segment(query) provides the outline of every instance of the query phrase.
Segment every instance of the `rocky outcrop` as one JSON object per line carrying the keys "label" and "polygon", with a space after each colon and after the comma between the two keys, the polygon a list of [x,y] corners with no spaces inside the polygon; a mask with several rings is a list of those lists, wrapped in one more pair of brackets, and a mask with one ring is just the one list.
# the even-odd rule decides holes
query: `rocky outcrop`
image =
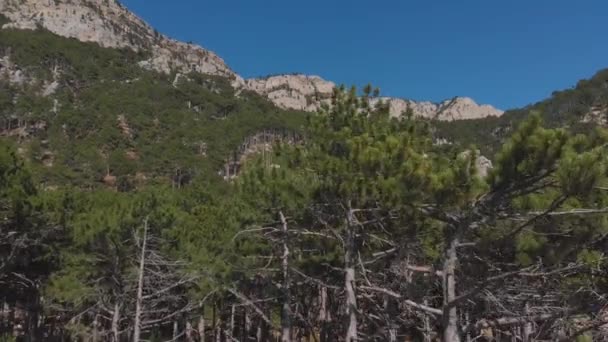
{"label": "rocky outcrop", "polygon": [[605,125],[608,124],[608,106],[592,106],[589,111],[589,112],[584,115],[581,121],[587,123],[593,123],[601,125]]}
{"label": "rocky outcrop", "polygon": [[8,84],[20,86],[30,82],[30,78],[26,75],[20,67],[11,62],[10,56],[4,56],[0,58],[0,79],[8,83]]}
{"label": "rocky outcrop", "polygon": [[[104,47],[115,48],[127,48],[137,51],[147,51],[150,57],[138,63],[141,67],[164,73],[175,71],[182,73],[196,72],[227,77],[232,80],[232,85],[239,90],[244,89],[253,91],[266,97],[280,108],[307,111],[316,111],[324,104],[328,104],[335,84],[317,76],[297,75],[282,75],[245,80],[231,70],[221,58],[214,53],[196,45],[180,42],[169,38],[159,33],[115,0],[0,0],[0,12],[10,20],[3,28],[32,29],[42,27],[58,35],[77,39],[84,42],[94,42]],[[443,120],[455,120],[479,118],[502,115],[502,111],[488,105],[479,105],[468,97],[458,97],[439,103],[423,102],[394,98],[374,99],[388,102],[391,115],[399,116],[409,107],[418,116]],[[9,75],[12,83],[19,83],[25,81],[21,70],[14,69]],[[59,85],[55,83],[45,84],[44,95],[51,95]]]}
{"label": "rocky outcrop", "polygon": [[406,111],[410,107],[414,115],[422,117],[448,121],[455,120],[474,119],[502,115],[504,112],[489,105],[480,105],[470,98],[466,97],[457,97],[437,103],[425,101],[420,102],[396,98],[389,98],[386,97],[373,100],[376,102],[381,100],[389,105],[390,114],[393,116],[399,116]]}
{"label": "rocky outcrop", "polygon": [[178,69],[186,72],[193,71],[209,74],[230,77],[236,85],[242,84],[242,79],[227,67],[224,61],[214,53],[196,45],[180,42],[169,38],[159,33],[115,0],[0,0],[0,12],[11,21],[2,28],[33,29],[41,27],[61,36],[77,39],[84,42],[94,42],[104,47],[115,48],[129,48],[137,51],[146,50],[151,53],[150,59],[140,63],[141,66],[161,72],[167,73],[174,69]]}
{"label": "rocky outcrop", "polygon": [[[474,164],[475,162],[475,167],[478,176],[482,178],[486,178],[489,174],[493,167],[492,161],[479,153],[479,150],[477,150],[475,159]],[[470,159],[471,150],[467,150],[460,153],[458,157]]]}
{"label": "rocky outcrop", "polygon": [[[245,80],[245,87],[267,97],[275,104],[281,108],[308,111],[318,110],[322,104],[329,104],[335,84],[319,77],[296,74],[297,75],[281,75]],[[373,106],[381,101],[389,105],[390,114],[396,117],[401,116],[409,107],[416,116],[441,120],[457,120],[481,118],[491,116],[500,116],[504,112],[488,105],[480,105],[468,97],[458,97],[438,103],[434,103],[426,101],[420,102],[396,98],[382,97],[372,99]]]}
{"label": "rocky outcrop", "polygon": [[281,75],[255,79],[249,79],[245,81],[245,87],[250,90],[267,97],[277,106],[286,109],[290,109],[306,111],[314,111],[319,109],[323,103],[329,104],[335,83],[327,81],[317,76],[298,75]]}
{"label": "rocky outcrop", "polygon": [[479,155],[476,159],[475,164],[478,175],[482,178],[486,178],[491,170],[493,169],[493,165],[491,160],[482,155]]}

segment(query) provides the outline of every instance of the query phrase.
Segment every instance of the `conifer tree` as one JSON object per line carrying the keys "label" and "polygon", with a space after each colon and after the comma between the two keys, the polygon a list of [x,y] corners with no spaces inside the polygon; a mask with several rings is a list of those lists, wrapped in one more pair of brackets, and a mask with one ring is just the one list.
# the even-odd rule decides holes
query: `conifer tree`
{"label": "conifer tree", "polygon": [[[440,162],[435,165],[440,167],[430,174],[431,190],[425,200],[428,204],[416,207],[420,212],[443,225],[443,251],[439,261],[439,276],[442,302],[437,309],[417,303],[419,309],[439,318],[444,341],[460,341],[465,335],[488,325],[508,325],[547,320],[553,317],[568,317],[574,313],[594,315],[593,308],[573,299],[579,295],[588,296],[594,286],[581,288],[575,296],[568,296],[560,291],[562,306],[552,312],[532,312],[527,304],[510,307],[511,316],[515,311],[520,315],[513,319],[499,318],[491,323],[483,319],[474,324],[467,310],[475,310],[480,319],[485,316],[479,305],[499,305],[505,308],[506,302],[521,301],[519,294],[539,285],[539,281],[551,279],[559,285],[552,289],[557,291],[569,281],[585,279],[593,274],[588,262],[580,262],[586,257],[602,267],[602,256],[593,251],[599,239],[605,238],[606,228],[604,221],[594,217],[605,217],[604,196],[597,188],[606,181],[605,133],[600,131],[589,136],[572,136],[563,130],[541,128],[539,116],[531,116],[504,146],[496,159],[497,165],[485,180],[476,175],[474,153],[460,154],[450,162]],[[587,222],[586,227],[577,226],[571,222]],[[540,302],[540,310],[546,310],[546,304]],[[509,297],[513,290],[517,298]],[[468,315],[469,323],[462,319]]]}
{"label": "conifer tree", "polygon": [[[310,168],[318,179],[319,186],[314,195],[314,215],[317,219],[317,225],[341,241],[342,256],[345,318],[345,341],[355,341],[361,339],[359,332],[358,278],[357,269],[365,274],[363,257],[370,256],[373,250],[393,247],[386,226],[390,225],[391,205],[398,199],[408,198],[413,199],[425,184],[425,174],[428,167],[424,152],[428,149],[429,141],[424,125],[409,119],[399,120],[389,118],[388,107],[381,103],[375,106],[370,105],[371,87],[366,87],[362,96],[358,96],[355,87],[346,92],[343,87],[335,90],[331,105],[311,118],[307,137],[308,143],[300,157],[305,168]],[[399,183],[406,178],[406,183]]]}

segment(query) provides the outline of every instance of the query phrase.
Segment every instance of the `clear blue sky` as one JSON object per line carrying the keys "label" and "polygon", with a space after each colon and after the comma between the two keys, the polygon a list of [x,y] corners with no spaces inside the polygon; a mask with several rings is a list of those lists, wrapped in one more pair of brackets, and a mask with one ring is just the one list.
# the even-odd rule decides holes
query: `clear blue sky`
{"label": "clear blue sky", "polygon": [[195,42],[219,54],[231,68],[245,77],[296,72],[318,75],[338,83],[361,85],[369,82],[380,87],[383,95],[435,101],[456,96],[469,96],[481,103],[488,103],[503,109],[523,106],[549,96],[553,90],[568,88],[580,79],[589,77],[602,68],[608,67],[608,0],[347,0],[172,0],[122,0],[125,5],[161,32],[180,40]]}

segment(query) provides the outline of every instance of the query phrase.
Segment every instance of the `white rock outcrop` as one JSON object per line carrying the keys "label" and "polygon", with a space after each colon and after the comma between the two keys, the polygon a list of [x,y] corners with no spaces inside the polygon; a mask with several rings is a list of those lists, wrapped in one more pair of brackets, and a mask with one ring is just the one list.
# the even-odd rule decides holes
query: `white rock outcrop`
{"label": "white rock outcrop", "polygon": [[420,102],[396,98],[391,98],[386,97],[375,100],[374,102],[381,100],[389,105],[390,114],[393,116],[399,116],[409,108],[411,108],[414,114],[422,117],[448,121],[455,120],[474,119],[502,115],[504,112],[489,105],[480,105],[470,98],[466,97],[457,97],[437,103],[425,101]]}
{"label": "white rock outcrop", "polygon": [[[280,108],[307,111],[316,111],[325,103],[330,103],[334,83],[316,76],[298,75],[282,75],[245,80],[229,68],[223,60],[214,53],[196,45],[177,41],[159,33],[138,17],[127,9],[116,0],[0,0],[0,12],[11,21],[2,27],[31,30],[41,27],[61,36],[77,39],[84,42],[94,42],[104,47],[113,48],[127,48],[137,51],[148,51],[150,58],[139,62],[141,67],[164,73],[175,71],[186,74],[193,71],[206,74],[217,75],[229,78],[239,94],[242,89],[251,90],[267,98]],[[458,97],[439,103],[423,102],[394,98],[381,98],[374,101],[382,100],[389,103],[391,115],[399,117],[409,106],[417,116],[442,120],[460,120],[502,115],[502,111],[488,105],[479,105],[468,97]],[[14,68],[9,75],[6,67],[5,71],[13,83],[24,83],[24,77],[19,69]],[[51,83],[44,90],[45,95],[53,94],[57,85]]]}
{"label": "white rock outcrop", "polygon": [[2,56],[0,59],[0,79],[12,85],[20,86],[27,83],[32,80],[22,71],[20,67],[11,62],[10,56]]}
{"label": "white rock outcrop", "polygon": [[332,93],[335,86],[333,82],[327,81],[317,76],[297,75],[279,75],[265,78],[253,79],[249,79],[245,81],[245,87],[250,90],[267,97],[276,105],[282,108],[306,111],[314,111],[319,109],[322,104],[330,102]]}
{"label": "white rock outcrop", "polygon": [[[249,79],[244,82],[246,88],[267,97],[275,104],[281,108],[308,111],[318,110],[322,104],[330,104],[335,83],[323,79],[317,76],[297,75],[280,75],[254,79]],[[405,99],[385,97],[373,98],[371,102],[373,106],[381,101],[388,104],[391,116],[399,117],[410,107],[416,116],[448,121],[455,120],[472,119],[502,115],[504,112],[489,105],[480,105],[468,97],[458,97],[438,103],[423,101],[419,102]]]}
{"label": "white rock outcrop", "polygon": [[195,71],[208,74],[230,77],[236,85],[242,84],[242,79],[228,67],[222,59],[214,53],[196,45],[180,42],[169,38],[159,33],[115,0],[0,0],[0,12],[8,18],[11,22],[2,27],[6,28],[27,29],[31,30],[41,27],[61,36],[72,38],[85,42],[94,42],[104,47],[115,48],[129,48],[137,51],[146,50],[151,52],[151,58],[141,63],[142,66],[161,72],[167,73],[174,69],[179,69],[185,71]]}
{"label": "white rock outcrop", "polygon": [[491,160],[482,155],[479,155],[476,159],[475,163],[477,171],[480,177],[485,178],[488,176],[489,172],[493,169],[493,165]]}
{"label": "white rock outcrop", "polygon": [[[493,167],[492,161],[483,155],[479,154],[479,149],[476,152],[475,166],[478,176],[482,178],[486,178],[489,174]],[[463,158],[470,158],[471,150],[466,150],[458,155]]]}

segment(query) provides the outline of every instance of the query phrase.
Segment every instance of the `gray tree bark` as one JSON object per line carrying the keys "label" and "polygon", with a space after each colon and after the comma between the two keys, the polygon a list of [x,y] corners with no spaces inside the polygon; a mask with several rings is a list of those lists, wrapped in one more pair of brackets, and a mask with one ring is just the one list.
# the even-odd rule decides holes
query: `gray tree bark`
{"label": "gray tree bark", "polygon": [[145,267],[145,262],[147,241],[148,223],[147,217],[144,221],[144,228],[140,259],[138,273],[138,282],[136,302],[136,308],[134,321],[134,325],[133,342],[140,342],[141,328],[141,319],[143,296],[144,275]]}
{"label": "gray tree bark", "polygon": [[[533,324],[531,321],[527,320],[524,324],[523,328],[522,341],[523,342],[532,342],[533,336]],[[524,312],[527,317],[529,314],[529,305],[527,302],[525,305],[525,310]]]}
{"label": "gray tree bark", "polygon": [[177,319],[173,321],[173,341],[176,341],[179,335],[179,322]]}
{"label": "gray tree bark", "polygon": [[442,282],[444,311],[442,320],[443,322],[443,342],[460,342],[459,324],[456,306],[447,307],[456,297],[456,285],[455,272],[458,259],[457,252],[457,248],[459,241],[458,236],[453,236],[447,249],[443,266]]}
{"label": "gray tree bark", "polygon": [[346,331],[345,342],[352,342],[357,341],[358,334],[357,313],[357,302],[355,289],[356,273],[355,269],[356,265],[356,239],[355,224],[356,220],[353,211],[349,206],[349,210],[347,214],[347,227],[345,246],[345,260],[344,264],[345,280],[346,306],[346,312],[348,319],[348,326]]}
{"label": "gray tree bark", "polygon": [[289,258],[290,252],[288,238],[288,224],[283,212],[279,212],[280,220],[281,220],[283,237],[282,240],[283,253],[281,257],[282,261],[282,273],[283,277],[282,286],[282,296],[281,325],[281,342],[291,342],[291,319],[290,304],[291,300],[289,272]]}
{"label": "gray tree bark", "polygon": [[205,326],[204,309],[203,309],[200,317],[199,320],[197,327],[199,337],[199,341],[201,342],[205,342]]}
{"label": "gray tree bark", "polygon": [[120,342],[120,331],[119,327],[120,321],[120,313],[121,307],[119,303],[115,303],[112,318],[111,331],[112,329],[112,337],[114,342]]}
{"label": "gray tree bark", "polygon": [[99,334],[98,330],[99,326],[99,316],[96,312],[92,325],[92,342],[98,342],[99,340]]}

